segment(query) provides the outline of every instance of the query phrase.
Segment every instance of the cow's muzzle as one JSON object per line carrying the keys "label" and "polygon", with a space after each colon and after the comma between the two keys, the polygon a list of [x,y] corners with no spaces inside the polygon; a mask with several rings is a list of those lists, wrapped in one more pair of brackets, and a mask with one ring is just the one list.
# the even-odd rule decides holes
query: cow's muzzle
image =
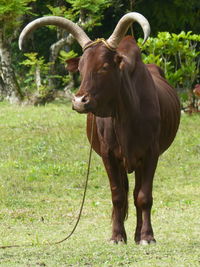
{"label": "cow's muzzle", "polygon": [[72,108],[78,112],[81,113],[88,113],[89,111],[88,109],[90,105],[90,100],[88,96],[86,95],[82,95],[84,96],[74,96],[72,100]]}

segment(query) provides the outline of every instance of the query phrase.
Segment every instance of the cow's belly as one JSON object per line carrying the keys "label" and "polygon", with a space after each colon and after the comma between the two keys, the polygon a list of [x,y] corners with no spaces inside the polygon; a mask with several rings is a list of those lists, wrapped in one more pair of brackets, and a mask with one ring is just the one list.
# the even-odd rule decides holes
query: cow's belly
{"label": "cow's belly", "polygon": [[158,94],[160,106],[161,118],[161,128],[159,141],[160,147],[160,153],[162,153],[170,146],[174,139],[176,135],[178,128],[180,120],[180,105],[179,100],[175,91],[175,90],[167,85],[168,86],[163,86],[159,87],[162,89],[158,89]]}

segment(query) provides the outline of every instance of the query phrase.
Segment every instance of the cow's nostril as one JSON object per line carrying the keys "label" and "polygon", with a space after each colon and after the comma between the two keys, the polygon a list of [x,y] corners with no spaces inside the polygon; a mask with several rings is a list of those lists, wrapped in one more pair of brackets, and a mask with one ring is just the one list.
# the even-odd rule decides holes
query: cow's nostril
{"label": "cow's nostril", "polygon": [[84,103],[88,103],[89,101],[89,97],[88,96],[84,96],[82,99],[83,104]]}
{"label": "cow's nostril", "polygon": [[74,98],[72,100],[72,106],[73,106],[72,108],[80,113],[85,113],[87,109],[90,102],[90,99],[88,95],[84,95],[82,96],[74,96]]}

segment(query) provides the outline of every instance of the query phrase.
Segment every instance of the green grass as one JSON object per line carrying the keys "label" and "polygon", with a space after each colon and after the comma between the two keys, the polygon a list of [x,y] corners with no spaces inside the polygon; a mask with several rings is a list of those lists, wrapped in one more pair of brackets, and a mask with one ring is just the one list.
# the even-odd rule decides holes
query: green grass
{"label": "green grass", "polygon": [[108,180],[100,158],[93,152],[91,171],[85,206],[80,223],[74,235],[67,241],[59,245],[49,246],[49,242],[57,241],[66,237],[75,224],[82,197],[87,167],[89,148],[85,133],[85,115],[80,115],[72,111],[69,103],[50,104],[44,107],[15,107],[1,102],[0,107],[0,234],[0,245],[21,244],[32,244],[32,247],[13,248],[0,251],[0,266],[14,266],[18,267],[25,266],[134,266],[200,266],[200,128],[200,116],[196,115],[191,116],[183,115],[177,137],[173,145],[160,159],[155,178],[154,187],[154,204],[152,212],[152,218],[157,245],[143,247],[134,244],[135,213],[132,197],[134,182],[133,175],[129,175],[130,186],[129,203],[129,217],[126,223],[128,245],[112,245],[108,242],[111,232],[111,201]]}

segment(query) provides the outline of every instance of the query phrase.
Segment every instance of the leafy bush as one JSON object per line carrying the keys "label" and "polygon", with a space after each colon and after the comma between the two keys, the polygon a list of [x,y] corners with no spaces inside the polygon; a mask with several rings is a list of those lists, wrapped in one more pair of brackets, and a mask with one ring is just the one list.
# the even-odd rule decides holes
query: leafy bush
{"label": "leafy bush", "polygon": [[[43,57],[38,57],[38,53],[26,53],[24,54],[27,58],[20,64],[27,66],[29,69],[25,77],[26,77],[23,82],[24,82],[25,86],[25,93],[30,94],[28,93],[34,92],[37,88],[38,94],[42,95],[47,93],[45,92],[49,90],[48,82],[48,78],[53,77],[49,75],[49,70],[52,63],[45,63],[45,61]],[[60,78],[60,76],[55,76],[55,78]]]}
{"label": "leafy bush", "polygon": [[[87,31],[92,31],[93,28],[102,24],[102,20],[104,16],[104,10],[109,7],[112,3],[111,0],[67,0],[63,1],[63,6],[55,7],[48,5],[47,6],[53,15],[59,16],[63,16],[67,18],[72,21],[77,22],[83,28],[89,30]],[[64,1],[65,2],[72,7],[68,8],[64,5]]]}
{"label": "leafy bush", "polygon": [[200,53],[197,48],[199,44],[200,40],[200,35],[194,34],[193,35],[191,31],[186,33],[183,30],[180,34],[176,34],[167,32],[162,32],[158,33],[157,37],[153,37],[149,38],[147,42],[143,46],[140,38],[139,42],[142,52],[142,56],[145,63],[155,63],[161,67],[164,71],[167,79],[175,88],[180,88],[191,89],[200,77],[199,71],[200,59]]}

